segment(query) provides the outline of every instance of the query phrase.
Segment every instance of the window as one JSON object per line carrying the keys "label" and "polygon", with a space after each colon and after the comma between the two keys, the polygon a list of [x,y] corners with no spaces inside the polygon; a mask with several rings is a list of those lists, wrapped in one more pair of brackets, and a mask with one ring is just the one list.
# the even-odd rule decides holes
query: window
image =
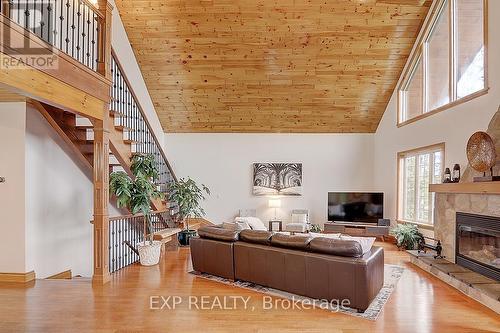
{"label": "window", "polygon": [[404,99],[405,107],[405,116],[409,119],[413,118],[419,115],[421,110],[423,106],[423,68],[422,63],[420,58],[417,63],[406,88],[405,101]]}
{"label": "window", "polygon": [[425,42],[424,47],[426,51],[427,66],[426,67],[428,84],[426,89],[427,97],[427,101],[426,110],[422,109],[419,111],[430,111],[449,103],[450,99],[450,55],[449,51],[450,45],[450,36],[449,32],[450,20],[450,12],[449,7],[450,1],[446,1],[444,6],[427,41]]}
{"label": "window", "polygon": [[485,0],[438,0],[435,4],[435,9],[426,26],[419,42],[409,67],[399,88],[399,124],[425,116],[433,111],[438,111],[457,102],[464,101],[486,91],[486,77],[485,66],[486,62],[485,39]]}
{"label": "window", "polygon": [[398,220],[427,225],[433,225],[434,201],[434,194],[429,192],[429,184],[440,183],[442,179],[444,160],[444,143],[432,146],[400,153],[398,155],[398,167],[399,171],[398,188]]}
{"label": "window", "polygon": [[484,51],[484,40],[477,36],[484,36],[484,4],[482,0],[456,0],[457,22],[457,97],[461,98],[485,88],[485,73],[484,66],[485,62]]}

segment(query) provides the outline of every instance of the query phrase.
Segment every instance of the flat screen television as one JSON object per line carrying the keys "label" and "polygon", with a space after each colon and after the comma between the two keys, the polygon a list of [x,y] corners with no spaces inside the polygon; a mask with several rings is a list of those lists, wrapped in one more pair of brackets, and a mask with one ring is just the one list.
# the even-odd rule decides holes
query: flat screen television
{"label": "flat screen television", "polygon": [[366,223],[377,223],[378,219],[382,219],[384,214],[383,207],[384,198],[382,193],[341,192],[328,192],[328,221],[332,222],[336,221]]}

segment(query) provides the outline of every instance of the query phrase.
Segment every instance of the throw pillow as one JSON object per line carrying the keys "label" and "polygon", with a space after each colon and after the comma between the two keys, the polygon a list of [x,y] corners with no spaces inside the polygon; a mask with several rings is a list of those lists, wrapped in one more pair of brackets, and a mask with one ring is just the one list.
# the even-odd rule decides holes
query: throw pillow
{"label": "throw pillow", "polygon": [[340,239],[347,240],[353,240],[358,242],[361,246],[364,254],[370,251],[376,239],[375,237],[357,237],[344,235],[340,235]]}
{"label": "throw pillow", "polygon": [[235,222],[246,222],[252,230],[267,230],[267,229],[264,224],[259,218],[255,217],[237,217],[236,219],[235,217]]}

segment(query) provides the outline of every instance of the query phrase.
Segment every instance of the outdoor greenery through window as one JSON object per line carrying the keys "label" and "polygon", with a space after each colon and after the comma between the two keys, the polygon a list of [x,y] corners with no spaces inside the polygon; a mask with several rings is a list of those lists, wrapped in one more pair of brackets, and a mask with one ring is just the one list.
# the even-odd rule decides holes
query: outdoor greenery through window
{"label": "outdoor greenery through window", "polygon": [[485,58],[485,0],[438,0],[436,14],[431,18],[420,43],[417,48],[411,64],[399,89],[399,124],[438,109],[480,91],[486,89]]}
{"label": "outdoor greenery through window", "polygon": [[434,146],[400,153],[398,158],[399,172],[398,200],[399,204],[398,219],[402,221],[412,222],[431,225],[433,224],[434,198],[434,194],[429,192],[429,184],[440,183],[442,179],[444,160],[444,145],[436,145]]}

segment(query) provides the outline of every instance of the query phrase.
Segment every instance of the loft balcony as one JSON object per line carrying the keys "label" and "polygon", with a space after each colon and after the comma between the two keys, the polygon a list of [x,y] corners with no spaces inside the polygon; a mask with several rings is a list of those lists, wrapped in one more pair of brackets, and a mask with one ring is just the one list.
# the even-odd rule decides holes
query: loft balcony
{"label": "loft balcony", "polygon": [[110,75],[111,48],[110,41],[111,7],[106,0],[100,0],[94,4],[86,0],[41,0],[35,1],[15,0],[1,1],[0,29],[1,33],[0,44],[0,80],[6,89],[75,113],[101,120],[105,105],[109,103],[111,82]]}

